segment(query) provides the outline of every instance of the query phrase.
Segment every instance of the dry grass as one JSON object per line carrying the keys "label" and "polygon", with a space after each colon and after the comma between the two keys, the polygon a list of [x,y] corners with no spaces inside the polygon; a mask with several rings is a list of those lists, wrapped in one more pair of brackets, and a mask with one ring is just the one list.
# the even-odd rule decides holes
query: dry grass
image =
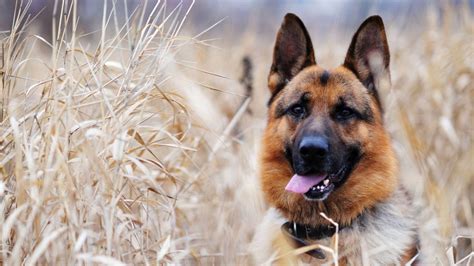
{"label": "dry grass", "polygon": [[[234,263],[248,263],[248,244],[265,208],[258,189],[257,168],[259,137],[265,122],[266,80],[272,43],[263,43],[251,32],[247,32],[245,44],[229,46],[230,55],[216,48],[200,34],[189,37],[183,33],[183,26],[192,4],[171,10],[161,3],[156,4],[151,15],[143,16],[140,9],[133,10],[131,18],[121,23],[113,3],[104,1],[110,11],[103,14],[102,26],[96,42],[77,33],[78,19],[75,2],[57,1],[52,41],[28,31],[34,23],[24,9],[17,9],[16,20],[11,30],[1,35],[0,192],[0,263],[11,265],[24,264],[77,264]],[[414,192],[421,208],[422,242],[436,251],[431,255],[435,261],[459,261],[471,252],[474,223],[473,130],[474,69],[473,60],[473,20],[470,10],[452,9],[441,19],[433,12],[427,12],[423,34],[405,37],[398,25],[390,25],[388,29],[392,52],[392,90],[381,92],[385,99],[387,123],[400,158],[403,179]],[[255,83],[250,102],[243,87],[238,82],[241,60],[245,52],[251,55]],[[318,61],[335,65],[344,57],[345,41],[318,45]]]}

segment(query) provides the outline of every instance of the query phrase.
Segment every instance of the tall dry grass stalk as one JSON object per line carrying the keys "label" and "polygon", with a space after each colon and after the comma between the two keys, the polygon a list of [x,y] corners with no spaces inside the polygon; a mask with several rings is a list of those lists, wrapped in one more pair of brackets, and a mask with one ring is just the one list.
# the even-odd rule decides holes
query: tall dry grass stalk
{"label": "tall dry grass stalk", "polygon": [[[249,32],[244,47],[231,48],[232,53],[224,54],[201,36],[216,25],[197,35],[187,38],[182,29],[192,6],[181,4],[171,8],[161,1],[154,5],[150,14],[145,13],[146,7],[126,11],[130,16],[120,17],[115,1],[103,1],[103,16],[96,42],[77,32],[79,23],[84,23],[77,14],[77,1],[55,0],[51,41],[30,31],[35,21],[27,12],[30,1],[18,6],[12,28],[1,35],[0,192],[0,263],[9,265],[60,264],[250,263],[248,245],[265,209],[259,190],[256,171],[260,133],[265,122],[266,80],[272,44],[263,44]],[[394,138],[394,144],[401,160],[402,178],[415,193],[420,209],[422,244],[428,247],[434,260],[467,261],[472,248],[474,184],[473,180],[472,109],[474,69],[473,62],[473,25],[471,12],[460,10],[447,10],[444,19],[428,12],[424,32],[416,37],[405,36],[403,30],[394,25],[388,29],[392,52],[392,90],[383,92],[386,106],[386,124]],[[254,66],[255,82],[250,101],[243,86],[238,83],[240,60],[249,50]],[[342,51],[347,47],[338,43],[318,44],[318,54],[324,62],[336,63],[331,53]],[[220,74],[206,69],[224,69]]]}
{"label": "tall dry grass stalk", "polygon": [[[179,34],[191,6],[179,5],[170,12],[165,4],[157,3],[148,17],[143,16],[145,8],[134,10],[123,25],[119,25],[114,2],[103,1],[104,9],[99,41],[95,47],[77,34],[78,19],[76,1],[56,1],[54,5],[52,42],[26,32],[31,21],[27,14],[31,1],[18,8],[12,29],[2,41],[2,119],[1,240],[2,262],[10,265],[43,263],[60,264],[69,263],[170,262],[185,257],[193,239],[186,231],[186,212],[176,206],[178,198],[187,201],[191,180],[199,178],[197,169],[202,165],[196,151],[204,144],[199,135],[204,131],[196,129],[181,96],[174,89],[163,89],[163,85],[173,76],[164,70],[182,46],[196,41],[192,38],[181,38]],[[39,45],[50,58],[35,54]]]}

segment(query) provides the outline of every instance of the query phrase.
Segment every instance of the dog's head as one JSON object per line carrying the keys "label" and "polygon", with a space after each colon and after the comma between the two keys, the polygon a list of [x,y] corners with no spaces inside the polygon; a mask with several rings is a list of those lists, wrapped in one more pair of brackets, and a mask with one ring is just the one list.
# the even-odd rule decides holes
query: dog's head
{"label": "dog's head", "polygon": [[313,224],[324,222],[318,214],[323,212],[340,223],[347,224],[365,209],[386,198],[392,193],[397,183],[396,172],[397,164],[390,143],[389,137],[384,129],[381,103],[377,91],[380,86],[390,83],[389,62],[389,51],[382,19],[377,16],[370,17],[362,24],[355,34],[349,47],[344,63],[335,69],[328,70],[317,65],[312,44],[308,32],[300,19],[291,13],[285,17],[277,36],[269,79],[269,87],[272,95],[269,102],[268,123],[264,136],[262,156],[262,186],[267,199],[273,205],[280,209],[289,219],[300,223]]}

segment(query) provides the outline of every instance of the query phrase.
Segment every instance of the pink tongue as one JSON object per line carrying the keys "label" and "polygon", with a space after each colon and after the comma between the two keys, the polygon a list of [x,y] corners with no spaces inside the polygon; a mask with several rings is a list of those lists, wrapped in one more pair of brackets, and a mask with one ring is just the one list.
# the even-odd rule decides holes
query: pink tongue
{"label": "pink tongue", "polygon": [[287,185],[285,189],[285,190],[290,191],[296,193],[303,194],[309,191],[311,187],[312,187],[322,181],[326,176],[302,176],[295,174],[291,179]]}

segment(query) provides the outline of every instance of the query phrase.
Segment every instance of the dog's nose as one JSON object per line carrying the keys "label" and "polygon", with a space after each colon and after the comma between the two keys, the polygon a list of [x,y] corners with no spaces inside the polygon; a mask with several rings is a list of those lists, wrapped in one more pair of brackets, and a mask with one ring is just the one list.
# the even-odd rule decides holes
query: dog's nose
{"label": "dog's nose", "polygon": [[299,152],[301,156],[305,159],[321,159],[325,157],[328,153],[329,149],[329,145],[328,141],[325,137],[319,136],[307,136],[309,137],[304,137],[301,141],[299,145]]}

